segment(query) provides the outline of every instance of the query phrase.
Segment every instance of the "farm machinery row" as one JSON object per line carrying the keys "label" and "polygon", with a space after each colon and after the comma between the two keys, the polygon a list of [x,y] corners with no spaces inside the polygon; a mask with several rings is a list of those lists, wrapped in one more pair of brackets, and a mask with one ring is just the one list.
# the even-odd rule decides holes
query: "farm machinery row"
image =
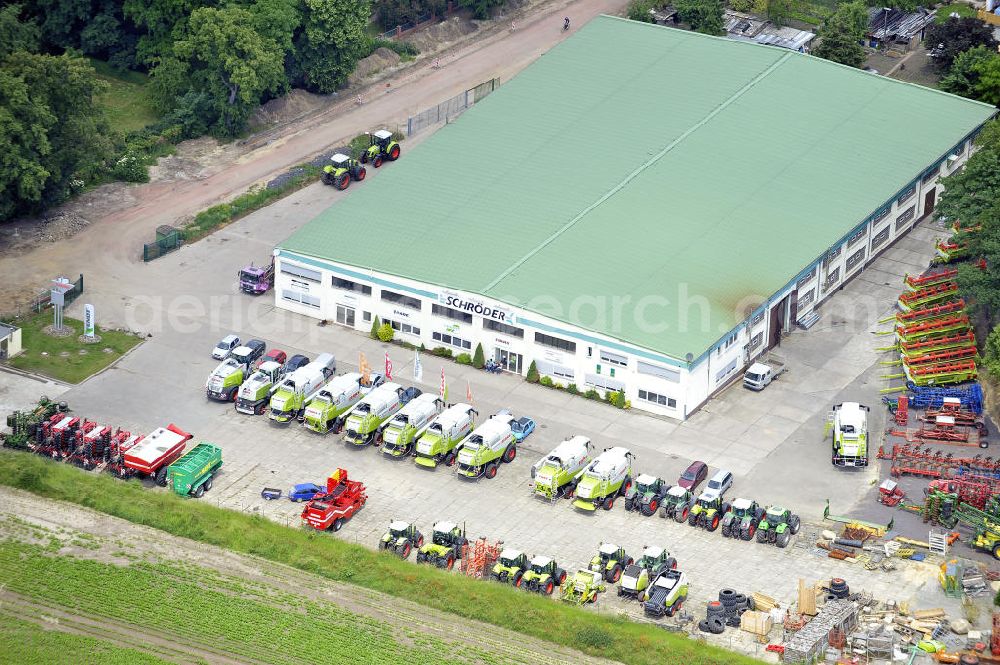
{"label": "farm machinery row", "polygon": [[322,182],[339,190],[346,190],[352,181],[363,181],[366,176],[366,169],[364,164],[371,164],[374,168],[378,168],[386,161],[395,161],[401,155],[401,147],[389,131],[382,129],[368,134],[369,146],[360,154],[360,159],[356,159],[338,152],[330,157],[330,163],[324,166],[322,170]]}
{"label": "farm machinery row", "polygon": [[151,480],[161,487],[170,486],[178,495],[199,497],[212,488],[215,476],[222,465],[221,449],[209,443],[201,443],[186,449],[193,436],[173,424],[158,428],[145,435],[135,433],[73,415],[65,402],[56,403],[43,396],[36,407],[29,411],[17,411],[7,416],[6,423],[12,432],[0,436],[4,446],[75,464],[86,470],[106,471],[122,479],[137,478]]}

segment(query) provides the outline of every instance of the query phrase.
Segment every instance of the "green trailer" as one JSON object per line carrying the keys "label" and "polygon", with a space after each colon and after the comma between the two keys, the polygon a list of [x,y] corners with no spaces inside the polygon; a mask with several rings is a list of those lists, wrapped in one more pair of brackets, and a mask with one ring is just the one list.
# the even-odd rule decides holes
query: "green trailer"
{"label": "green trailer", "polygon": [[167,471],[168,481],[174,492],[181,496],[192,496],[199,499],[206,491],[211,489],[215,475],[222,466],[222,457],[221,448],[209,443],[200,443],[169,466]]}

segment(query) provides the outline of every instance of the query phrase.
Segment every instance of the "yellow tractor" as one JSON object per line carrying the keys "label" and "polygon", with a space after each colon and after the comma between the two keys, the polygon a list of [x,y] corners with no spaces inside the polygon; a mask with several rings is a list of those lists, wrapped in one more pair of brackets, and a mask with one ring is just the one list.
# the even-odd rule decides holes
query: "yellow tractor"
{"label": "yellow tractor", "polygon": [[400,155],[401,149],[399,143],[392,138],[392,133],[384,129],[369,134],[370,146],[361,154],[361,161],[364,163],[371,163],[374,168],[379,168],[382,164],[384,160],[395,161]]}
{"label": "yellow tractor", "polygon": [[337,152],[330,159],[330,163],[323,168],[322,179],[325,184],[333,186],[339,190],[346,190],[351,180],[362,181],[366,175],[366,169],[359,161]]}

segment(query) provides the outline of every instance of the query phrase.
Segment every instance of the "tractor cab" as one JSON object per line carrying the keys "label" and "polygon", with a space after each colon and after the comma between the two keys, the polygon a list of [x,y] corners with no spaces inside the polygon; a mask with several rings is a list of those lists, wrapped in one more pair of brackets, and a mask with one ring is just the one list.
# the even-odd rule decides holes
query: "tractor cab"
{"label": "tractor cab", "polygon": [[644,548],[643,553],[638,563],[639,566],[648,570],[653,570],[667,561],[668,553],[662,547],[648,546]]}
{"label": "tractor cab", "polygon": [[598,564],[604,567],[610,563],[624,561],[627,557],[623,548],[610,543],[605,543],[600,546],[598,554],[592,563]]}
{"label": "tractor cab", "polygon": [[767,509],[765,518],[769,525],[773,527],[788,522],[789,515],[789,511],[778,506],[772,506]]}
{"label": "tractor cab", "polygon": [[510,569],[523,569],[527,567],[527,556],[522,552],[509,548],[504,550],[500,553],[499,562],[503,567]]}
{"label": "tractor cab", "polygon": [[389,533],[392,538],[396,540],[401,539],[415,539],[416,529],[414,525],[403,521],[393,521],[389,526]]}
{"label": "tractor cab", "polygon": [[370,134],[369,135],[370,145],[362,155],[362,162],[370,162],[376,168],[380,167],[384,160],[395,161],[400,156],[400,148],[399,143],[392,139],[392,133],[384,129],[382,129]]}
{"label": "tractor cab", "polygon": [[718,510],[721,508],[722,501],[721,496],[713,492],[705,491],[697,498],[697,505],[703,510],[709,510],[713,509]]}
{"label": "tractor cab", "polygon": [[555,562],[552,558],[544,556],[536,556],[531,559],[530,566],[531,572],[538,576],[545,575],[554,575],[555,567]]}
{"label": "tractor cab", "polygon": [[440,522],[434,525],[433,530],[432,542],[437,545],[445,547],[452,547],[462,536],[462,531],[456,524],[449,522]]}
{"label": "tractor cab", "polygon": [[343,190],[348,187],[352,179],[358,181],[363,180],[366,175],[366,170],[359,162],[341,153],[337,153],[330,157],[330,163],[323,168],[322,179],[325,184],[332,185],[338,189]]}
{"label": "tractor cab", "polygon": [[743,499],[741,498],[734,501],[732,505],[732,509],[734,516],[738,519],[742,519],[746,517],[752,517],[754,512],[754,502],[748,499]]}
{"label": "tractor cab", "polygon": [[670,487],[666,494],[667,500],[672,503],[682,503],[688,501],[690,498],[691,491],[679,485],[675,485]]}
{"label": "tractor cab", "polygon": [[646,474],[641,474],[636,479],[636,491],[639,496],[643,496],[647,494],[659,494],[662,490],[664,483],[663,479]]}

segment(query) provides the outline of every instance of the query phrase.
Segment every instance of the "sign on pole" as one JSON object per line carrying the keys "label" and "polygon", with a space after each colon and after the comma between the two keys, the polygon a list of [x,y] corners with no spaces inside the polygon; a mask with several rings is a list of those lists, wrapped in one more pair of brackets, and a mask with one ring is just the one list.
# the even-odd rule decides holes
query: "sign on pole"
{"label": "sign on pole", "polygon": [[84,336],[92,339],[95,335],[95,310],[93,304],[85,304],[84,309]]}
{"label": "sign on pole", "polygon": [[50,291],[50,303],[52,304],[54,316],[53,323],[53,328],[57,331],[63,330],[63,309],[65,302],[65,293],[74,287],[68,278],[61,277],[52,281],[52,287]]}

